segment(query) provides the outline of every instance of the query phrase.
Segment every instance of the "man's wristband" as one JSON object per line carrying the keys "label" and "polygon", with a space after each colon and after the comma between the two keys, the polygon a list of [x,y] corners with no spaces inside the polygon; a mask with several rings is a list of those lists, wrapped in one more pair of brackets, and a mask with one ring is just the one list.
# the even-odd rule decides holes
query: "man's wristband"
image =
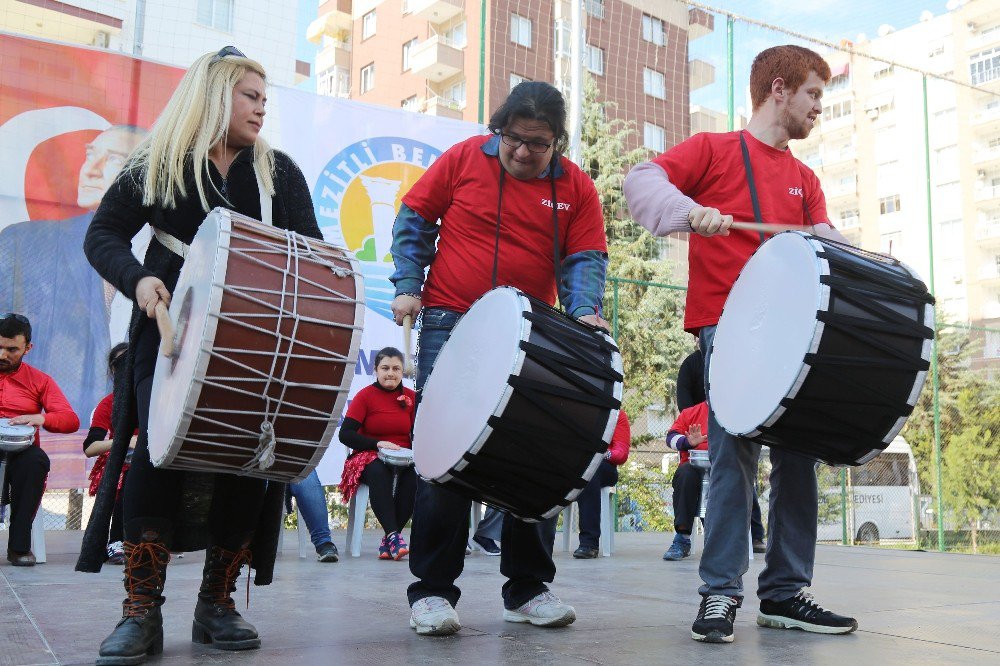
{"label": "man's wristband", "polygon": [[399,296],[406,296],[414,298],[418,300],[421,300],[421,295],[416,293],[410,292],[405,292],[397,294],[397,298]]}

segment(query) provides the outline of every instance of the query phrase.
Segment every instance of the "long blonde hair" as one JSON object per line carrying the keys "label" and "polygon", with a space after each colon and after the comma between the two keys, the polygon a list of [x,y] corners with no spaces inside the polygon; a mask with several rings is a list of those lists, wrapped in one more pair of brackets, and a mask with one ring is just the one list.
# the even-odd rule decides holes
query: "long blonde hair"
{"label": "long blonde hair", "polygon": [[[232,111],[232,90],[248,71],[255,72],[267,81],[263,67],[254,60],[234,55],[217,58],[214,52],[199,57],[187,71],[148,135],[137,147],[130,160],[130,166],[139,168],[145,172],[143,187],[143,205],[176,208],[177,195],[186,199],[187,193],[184,181],[185,163],[189,156],[192,160],[196,187],[204,212],[210,211],[204,183],[211,148],[226,140]],[[254,164],[268,195],[274,196],[274,153],[264,139],[258,136],[254,145]],[[209,184],[216,189],[209,177]]]}

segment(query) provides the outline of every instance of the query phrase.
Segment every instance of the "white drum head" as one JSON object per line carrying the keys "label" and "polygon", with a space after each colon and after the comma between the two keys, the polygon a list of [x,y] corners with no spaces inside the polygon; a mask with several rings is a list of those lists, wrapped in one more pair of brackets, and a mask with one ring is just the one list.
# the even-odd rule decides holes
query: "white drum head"
{"label": "white drum head", "polygon": [[169,465],[179,450],[201,392],[200,380],[204,377],[215,338],[217,320],[212,314],[219,312],[227,264],[229,240],[232,222],[226,213],[213,211],[202,223],[190,247],[182,272],[172,296],[169,312],[175,331],[175,357],[169,359],[158,354],[154,377],[148,423],[149,454],[154,466]]}
{"label": "white drum head", "polygon": [[729,295],[715,335],[709,372],[709,398],[719,424],[731,434],[745,435],[754,433],[758,426],[766,424],[779,407],[780,400],[793,393],[804,378],[804,356],[818,343],[819,331],[817,311],[826,306],[823,286],[819,282],[823,263],[806,235],[794,232],[777,234],[761,246],[743,269]]}
{"label": "white drum head", "polygon": [[0,451],[7,452],[17,452],[24,449],[33,444],[36,429],[34,426],[26,425],[11,425],[8,418],[0,418]]}
{"label": "white drum head", "polygon": [[493,430],[486,424],[489,417],[502,410],[512,391],[507,382],[510,375],[518,372],[524,357],[518,344],[531,328],[522,314],[531,305],[513,288],[498,288],[481,297],[460,320],[438,356],[433,370],[424,387],[414,427],[413,449],[416,471],[425,478],[439,480],[470,450],[477,450]]}

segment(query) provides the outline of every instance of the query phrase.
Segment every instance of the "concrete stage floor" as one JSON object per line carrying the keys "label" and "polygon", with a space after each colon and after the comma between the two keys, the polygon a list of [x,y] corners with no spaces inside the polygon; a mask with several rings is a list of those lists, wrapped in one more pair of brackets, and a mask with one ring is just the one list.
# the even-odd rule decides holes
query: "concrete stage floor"
{"label": "concrete stage floor", "polygon": [[[660,560],[669,535],[619,533],[614,557],[579,561],[557,550],[558,572],[553,590],[576,608],[579,620],[568,628],[549,630],[501,621],[499,558],[475,554],[467,558],[459,613],[464,627],[456,637],[420,638],[409,627],[404,591],[411,578],[406,563],[375,559],[379,535],[366,531],[362,556],[327,565],[298,557],[295,533],[287,533],[273,586],[251,588],[251,607],[243,614],[259,628],[263,649],[240,653],[223,652],[190,643],[191,618],[203,560],[202,552],[173,560],[167,572],[164,654],[148,661],[155,664],[476,664],[851,664],[1000,664],[1000,558],[829,546],[818,547],[814,592],[820,605],[858,617],[861,629],[849,636],[827,636],[756,627],[756,600],[752,593],[738,615],[733,645],[705,645],[691,641],[689,629],[697,610],[697,554],[679,563]],[[22,569],[0,562],[0,665],[93,663],[101,641],[120,617],[121,573],[111,566],[96,575],[73,572],[80,532],[48,532],[48,564]],[[751,563],[748,586],[752,592],[763,562],[761,555]],[[238,607],[245,605],[245,580],[239,580]],[[344,532],[333,534],[343,552]],[[6,535],[0,535],[0,553],[6,553]]]}

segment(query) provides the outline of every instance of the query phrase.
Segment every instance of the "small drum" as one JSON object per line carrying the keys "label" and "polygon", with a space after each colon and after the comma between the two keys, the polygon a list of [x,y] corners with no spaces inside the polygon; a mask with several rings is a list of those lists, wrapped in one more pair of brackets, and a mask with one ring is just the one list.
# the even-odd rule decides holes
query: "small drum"
{"label": "small drum", "polygon": [[408,467],[413,466],[414,462],[413,457],[413,450],[405,448],[394,450],[379,448],[377,454],[379,459],[388,465],[396,467]]}
{"label": "small drum", "polygon": [[36,432],[36,427],[28,425],[12,425],[9,418],[0,418],[0,452],[11,453],[15,453],[23,450],[33,445]]}
{"label": "small drum", "polygon": [[175,328],[174,357],[158,357],[154,376],[148,430],[150,456],[155,466],[209,472],[226,472],[288,482],[304,480],[319,463],[342,414],[358,356],[364,312],[359,296],[365,293],[355,259],[333,245],[260,223],[223,209],[216,209],[203,221],[193,241],[171,301],[170,316]]}
{"label": "small drum", "polygon": [[885,449],[905,423],[918,398],[929,367],[934,320],[933,298],[914,271],[891,257],[867,252],[800,232],[784,232],[766,240],[746,264],[729,295],[715,335],[710,365],[708,395],[719,424],[728,432],[767,445],[786,448],[830,464],[861,465]]}
{"label": "small drum", "polygon": [[688,461],[693,467],[704,470],[710,470],[711,464],[710,465],[709,452],[706,450],[701,450],[693,449],[688,451],[689,455]]}
{"label": "small drum", "polygon": [[616,344],[606,333],[585,325],[512,287],[499,287],[482,296],[458,322],[440,353],[423,390],[414,427],[414,459],[418,473],[425,479],[476,501],[484,502],[531,522],[552,518],[573,501],[595,473],[610,443],[622,394],[622,363]]}

